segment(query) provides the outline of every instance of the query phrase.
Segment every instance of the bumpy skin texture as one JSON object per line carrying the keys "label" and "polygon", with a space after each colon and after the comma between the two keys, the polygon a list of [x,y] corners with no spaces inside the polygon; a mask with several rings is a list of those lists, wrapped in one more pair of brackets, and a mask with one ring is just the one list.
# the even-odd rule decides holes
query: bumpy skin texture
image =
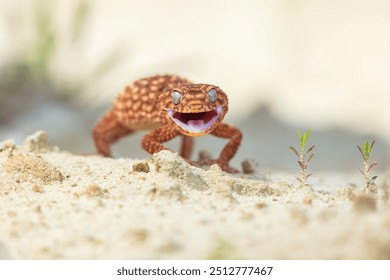
{"label": "bumpy skin texture", "polygon": [[[219,87],[205,84],[194,84],[186,79],[172,75],[158,75],[135,81],[120,92],[114,102],[114,106],[102,117],[93,130],[93,137],[98,153],[104,156],[111,156],[110,145],[122,137],[133,133],[139,130],[152,130],[142,138],[142,147],[151,154],[170,149],[161,144],[179,136],[183,137],[180,154],[188,163],[195,165],[212,164],[216,163],[224,170],[228,172],[238,172],[228,164],[239,148],[242,137],[240,130],[222,122],[224,117],[228,110],[228,97]],[[214,160],[208,160],[204,162],[195,162],[190,160],[193,144],[193,137],[210,134],[230,140],[222,150],[219,157]]]}

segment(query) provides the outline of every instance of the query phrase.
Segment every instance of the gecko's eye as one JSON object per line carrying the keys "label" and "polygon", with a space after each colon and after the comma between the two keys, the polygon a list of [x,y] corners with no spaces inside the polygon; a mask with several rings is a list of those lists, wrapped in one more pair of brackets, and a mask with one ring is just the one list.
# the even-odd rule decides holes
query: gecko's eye
{"label": "gecko's eye", "polygon": [[217,97],[217,91],[214,89],[210,89],[208,92],[209,101],[214,103],[216,101]]}
{"label": "gecko's eye", "polygon": [[181,100],[182,100],[182,96],[180,92],[178,91],[173,91],[171,96],[173,104],[177,105],[180,104]]}

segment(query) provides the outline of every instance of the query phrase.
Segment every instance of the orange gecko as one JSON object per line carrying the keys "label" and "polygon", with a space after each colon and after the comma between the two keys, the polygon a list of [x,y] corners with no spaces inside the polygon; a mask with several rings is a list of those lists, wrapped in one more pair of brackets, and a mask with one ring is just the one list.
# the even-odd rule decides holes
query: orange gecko
{"label": "orange gecko", "polygon": [[[222,122],[224,117],[228,110],[228,97],[219,87],[207,84],[195,84],[181,77],[173,75],[158,75],[141,79],[125,87],[116,98],[112,109],[105,113],[93,130],[93,137],[98,153],[104,156],[111,156],[110,145],[122,137],[133,133],[139,130],[152,130],[142,138],[142,147],[150,154],[169,149],[161,144],[178,136],[182,137],[180,155],[189,163],[193,165],[207,164],[205,165],[217,164],[225,171],[232,173],[237,172],[234,168],[230,167],[229,163],[239,148],[242,138],[242,134],[240,130],[233,126]],[[219,137],[229,139],[217,159],[200,163],[190,160],[193,144],[193,137],[201,136],[206,134],[210,134]]]}

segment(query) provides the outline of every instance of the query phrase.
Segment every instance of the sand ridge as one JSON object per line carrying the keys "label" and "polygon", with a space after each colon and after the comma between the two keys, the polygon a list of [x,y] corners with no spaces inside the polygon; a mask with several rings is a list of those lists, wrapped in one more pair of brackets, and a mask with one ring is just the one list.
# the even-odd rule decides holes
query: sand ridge
{"label": "sand ridge", "polygon": [[216,165],[203,169],[191,166],[174,153],[163,151],[145,159],[109,158],[75,155],[49,146],[46,133],[38,132],[26,139],[23,145],[17,146],[11,140],[0,143],[0,257],[15,259],[390,259],[390,210],[388,197],[380,187],[376,193],[364,191],[346,181],[337,180],[330,186],[320,181],[307,188],[299,188],[293,174],[272,173],[247,175],[241,174],[233,175],[225,173]]}

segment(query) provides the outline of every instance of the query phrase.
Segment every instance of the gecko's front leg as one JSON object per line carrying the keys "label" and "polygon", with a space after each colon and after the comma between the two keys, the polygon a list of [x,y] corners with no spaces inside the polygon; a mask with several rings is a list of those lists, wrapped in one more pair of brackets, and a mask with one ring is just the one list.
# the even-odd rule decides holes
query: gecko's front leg
{"label": "gecko's front leg", "polygon": [[176,130],[170,125],[165,125],[161,127],[151,131],[142,138],[142,143],[141,141],[142,148],[148,152],[148,153],[153,154],[158,152],[162,150],[167,150],[171,151],[170,149],[160,144],[166,142],[174,138],[179,135],[179,132]]}
{"label": "gecko's front leg", "polygon": [[229,163],[236,153],[241,143],[242,138],[242,134],[240,130],[233,126],[225,123],[222,123],[212,131],[211,134],[222,138],[226,138],[230,139],[228,143],[224,146],[218,158],[219,159],[209,161],[208,164],[212,164],[216,163],[220,166],[222,170],[232,173],[237,173],[237,170],[229,166]]}
{"label": "gecko's front leg", "polygon": [[[162,150],[168,150],[173,152],[172,150],[166,147],[161,144],[170,140],[182,134],[170,125],[166,125],[152,131],[143,137],[141,142],[142,148],[148,152],[148,153],[153,154],[158,152]],[[198,166],[200,165],[196,162],[184,157],[183,159],[188,163],[194,166]],[[190,141],[191,146],[193,141]]]}

